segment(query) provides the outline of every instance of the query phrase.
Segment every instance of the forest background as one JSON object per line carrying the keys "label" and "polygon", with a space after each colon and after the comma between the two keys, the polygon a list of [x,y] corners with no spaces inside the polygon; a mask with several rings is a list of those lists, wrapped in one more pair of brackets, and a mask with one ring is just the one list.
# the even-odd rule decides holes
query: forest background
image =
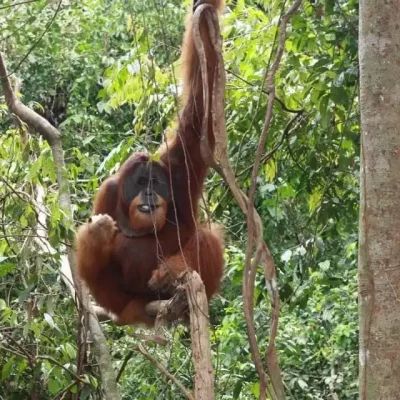
{"label": "forest background", "polygon": [[[178,107],[180,47],[188,1],[169,0],[123,0],[39,1],[10,6],[10,2],[0,3],[0,49],[5,53],[8,69],[18,77],[21,99],[61,131],[74,212],[74,227],[59,208],[54,164],[49,145],[37,135],[24,136],[25,128],[9,115],[4,99],[0,94],[0,333],[12,346],[0,346],[0,398],[11,400],[24,398],[53,399],[78,390],[76,371],[78,321],[74,302],[58,272],[66,236],[90,216],[91,202],[99,184],[135,150],[156,150],[164,131],[172,128]],[[258,177],[255,205],[263,221],[264,235],[277,265],[281,300],[280,328],[276,342],[287,395],[294,399],[358,398],[357,242],[358,238],[359,158],[358,62],[357,58],[358,4],[355,0],[304,1],[301,10],[291,20],[283,58],[276,77],[277,99],[263,162]],[[245,191],[249,188],[252,163],[265,116],[267,94],[263,85],[265,72],[276,50],[279,18],[287,1],[228,1],[222,20],[225,64],[227,76],[226,111],[230,156],[240,186]],[[257,399],[260,385],[250,354],[243,312],[241,286],[246,238],[246,221],[218,174],[210,173],[206,186],[207,206],[214,218],[227,228],[226,265],[221,295],[213,300],[210,311],[216,399]],[[126,330],[106,323],[104,327],[124,399],[183,399],[183,393],[135,350],[138,340],[127,335]],[[193,370],[188,332],[178,325],[169,331],[170,344],[166,348],[146,343],[147,349],[188,388],[192,385]],[[271,312],[262,272],[257,277],[254,301],[257,338],[262,351],[267,347]],[[85,367],[85,380],[79,382],[80,398],[98,398],[101,386],[95,355],[91,353]],[[46,232],[38,230],[38,204],[46,216]],[[40,245],[44,232],[50,246]]]}

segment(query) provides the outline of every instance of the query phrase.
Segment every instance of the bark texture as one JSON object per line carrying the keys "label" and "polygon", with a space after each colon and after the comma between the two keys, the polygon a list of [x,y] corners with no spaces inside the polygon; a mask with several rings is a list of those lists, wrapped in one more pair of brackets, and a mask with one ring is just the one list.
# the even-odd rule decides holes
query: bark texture
{"label": "bark texture", "polygon": [[194,382],[194,392],[196,400],[212,400],[214,397],[214,384],[212,363],[210,339],[209,330],[210,330],[209,323],[208,303],[204,286],[199,274],[194,271],[191,273],[187,274],[186,283],[186,291],[190,313],[190,327],[192,343],[192,354],[195,373]]}
{"label": "bark texture", "polygon": [[400,0],[384,1],[360,0],[360,35],[359,39],[360,67],[360,96],[362,139],[361,162],[361,184],[359,262],[360,357],[360,400],[400,399],[400,225]]}

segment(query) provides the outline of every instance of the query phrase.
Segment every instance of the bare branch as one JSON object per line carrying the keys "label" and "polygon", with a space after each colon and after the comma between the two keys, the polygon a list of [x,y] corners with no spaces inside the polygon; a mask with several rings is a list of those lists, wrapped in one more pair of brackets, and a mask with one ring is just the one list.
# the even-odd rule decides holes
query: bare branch
{"label": "bare branch", "polygon": [[188,400],[196,400],[193,396],[178,379],[167,370],[152,356],[143,348],[140,344],[137,348],[138,353],[139,352],[153,364],[169,379],[176,384],[179,388],[185,395]]}
{"label": "bare branch", "polygon": [[192,346],[192,354],[195,373],[194,379],[195,395],[195,400],[212,400],[214,397],[214,386],[209,329],[208,301],[206,295],[204,285],[200,276],[196,271],[185,271],[176,279],[176,290],[174,295],[169,301],[156,301],[150,304],[153,315],[157,315],[156,328],[162,323],[186,317],[188,308],[190,317],[190,327]]}
{"label": "bare branch", "polygon": [[[16,96],[12,89],[3,57],[0,52],[0,78],[4,93],[5,98],[9,111],[14,114],[30,127],[36,129],[50,145],[52,152],[59,190],[59,199],[60,207],[68,217],[72,219],[72,211],[67,174],[65,169],[65,165],[60,132],[55,128],[46,120],[34,111],[24,105]],[[76,291],[77,296],[87,313],[90,329],[97,353],[105,396],[107,400],[116,400],[120,399],[117,386],[115,373],[113,369],[111,359],[106,340],[90,303],[87,289],[81,283],[74,274],[75,269],[75,255],[73,251],[71,242],[68,238],[67,249],[68,260],[65,259],[63,263],[64,268],[69,269]]]}
{"label": "bare branch", "polygon": [[155,343],[162,346],[166,346],[168,344],[168,340],[163,337],[156,335],[149,335],[134,333],[128,333],[128,335],[134,338],[138,339],[142,341],[147,341]]}
{"label": "bare branch", "polygon": [[27,1],[23,1],[10,4],[5,6],[2,6],[1,5],[0,10],[10,8],[21,5],[26,4],[27,4],[39,1],[40,0],[25,0]]}
{"label": "bare branch", "polygon": [[204,285],[200,276],[195,270],[193,272],[186,274],[186,282],[185,286],[190,312],[190,326],[192,346],[192,354],[195,373],[195,396],[196,400],[212,400],[214,397],[214,386],[212,362],[211,357],[210,334],[208,304]]}

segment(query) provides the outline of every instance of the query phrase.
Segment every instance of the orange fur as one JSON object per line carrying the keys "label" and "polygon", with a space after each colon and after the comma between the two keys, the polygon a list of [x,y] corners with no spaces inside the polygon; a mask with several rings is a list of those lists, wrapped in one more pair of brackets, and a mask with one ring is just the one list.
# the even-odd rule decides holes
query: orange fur
{"label": "orange fur", "polygon": [[[145,307],[148,302],[170,298],[171,293],[162,289],[171,285],[176,276],[188,267],[200,272],[209,299],[218,291],[223,270],[223,240],[221,228],[215,226],[210,229],[200,225],[198,218],[199,202],[208,168],[201,155],[200,148],[202,125],[205,109],[203,102],[203,86],[192,34],[191,21],[189,16],[183,45],[184,89],[185,102],[174,139],[160,151],[160,161],[150,161],[150,155],[143,153],[135,153],[122,166],[119,172],[105,181],[100,187],[94,202],[93,221],[81,226],[77,234],[77,258],[78,274],[87,284],[91,293],[99,305],[116,315],[115,321],[120,324],[153,324],[155,320],[146,314]],[[151,215],[137,213],[137,200],[126,204],[123,194],[123,185],[139,163],[157,163],[166,174],[171,198],[168,203],[162,202],[156,212]],[[216,64],[216,56],[209,37],[206,20],[203,16],[200,21],[200,31],[207,55],[208,83],[211,93]],[[215,141],[212,128],[211,117],[208,131],[210,147],[213,151]],[[219,0],[205,0],[210,4],[222,9],[223,2]],[[142,235],[129,235],[126,230],[127,226],[137,232],[144,231]],[[149,228],[153,227],[155,219],[157,232]],[[95,214],[108,214],[99,217]],[[116,231],[115,222],[120,230]]]}
{"label": "orange fur", "polygon": [[221,226],[216,224],[212,224],[211,228],[205,227],[199,227],[196,232],[184,247],[183,252],[172,256],[165,259],[153,273],[149,283],[152,288],[169,291],[173,290],[173,284],[175,280],[180,274],[188,269],[193,269],[199,273],[205,286],[207,298],[210,300],[213,295],[218,292],[221,278],[223,273],[223,249],[224,245],[223,230]]}

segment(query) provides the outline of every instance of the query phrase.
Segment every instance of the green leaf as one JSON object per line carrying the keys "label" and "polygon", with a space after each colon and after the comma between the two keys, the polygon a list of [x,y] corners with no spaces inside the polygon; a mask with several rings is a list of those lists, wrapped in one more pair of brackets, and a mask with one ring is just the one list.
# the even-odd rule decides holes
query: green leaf
{"label": "green leaf", "polygon": [[8,274],[9,273],[13,271],[15,267],[15,264],[10,262],[6,263],[4,263],[0,264],[0,278],[2,278]]}
{"label": "green leaf", "polygon": [[325,271],[329,270],[330,266],[330,260],[326,260],[322,262],[321,262],[318,264],[320,268],[324,271]]}
{"label": "green leaf", "polygon": [[300,387],[300,388],[304,390],[304,389],[308,388],[308,384],[303,380],[300,377],[299,379],[298,377],[297,382]]}
{"label": "green leaf", "polygon": [[320,205],[322,200],[323,192],[323,190],[322,189],[317,187],[314,191],[310,196],[309,201],[309,209],[310,213],[311,213],[317,209]]}
{"label": "green leaf", "polygon": [[3,382],[5,380],[10,376],[11,372],[15,357],[13,356],[11,356],[4,366],[2,368],[2,373],[1,378]]}
{"label": "green leaf", "polygon": [[233,394],[233,398],[235,399],[239,398],[242,388],[243,384],[242,380],[238,380],[235,385],[234,387]]}
{"label": "green leaf", "polygon": [[274,179],[276,175],[277,171],[277,164],[272,158],[265,166],[264,168],[266,179],[268,182],[272,182]]}
{"label": "green leaf", "polygon": [[66,343],[65,346],[65,351],[68,355],[71,358],[69,359],[74,359],[76,356],[76,352],[72,345],[70,343]]}
{"label": "green leaf", "polygon": [[250,389],[253,395],[257,398],[259,398],[260,394],[260,384],[261,383],[258,382],[254,383],[250,385]]}
{"label": "green leaf", "polygon": [[290,250],[286,250],[281,256],[281,260],[285,262],[287,262],[291,259],[292,253],[292,251]]}
{"label": "green leaf", "polygon": [[51,394],[53,395],[58,392],[61,388],[61,387],[57,379],[52,377],[49,377],[48,382],[47,381],[48,388]]}
{"label": "green leaf", "polygon": [[22,291],[18,297],[19,303],[22,304],[29,296],[31,292],[34,287],[34,284],[30,284],[26,289]]}
{"label": "green leaf", "polygon": [[319,109],[321,116],[321,120],[325,120],[327,118],[328,110],[329,96],[330,95],[326,94],[320,99]]}

